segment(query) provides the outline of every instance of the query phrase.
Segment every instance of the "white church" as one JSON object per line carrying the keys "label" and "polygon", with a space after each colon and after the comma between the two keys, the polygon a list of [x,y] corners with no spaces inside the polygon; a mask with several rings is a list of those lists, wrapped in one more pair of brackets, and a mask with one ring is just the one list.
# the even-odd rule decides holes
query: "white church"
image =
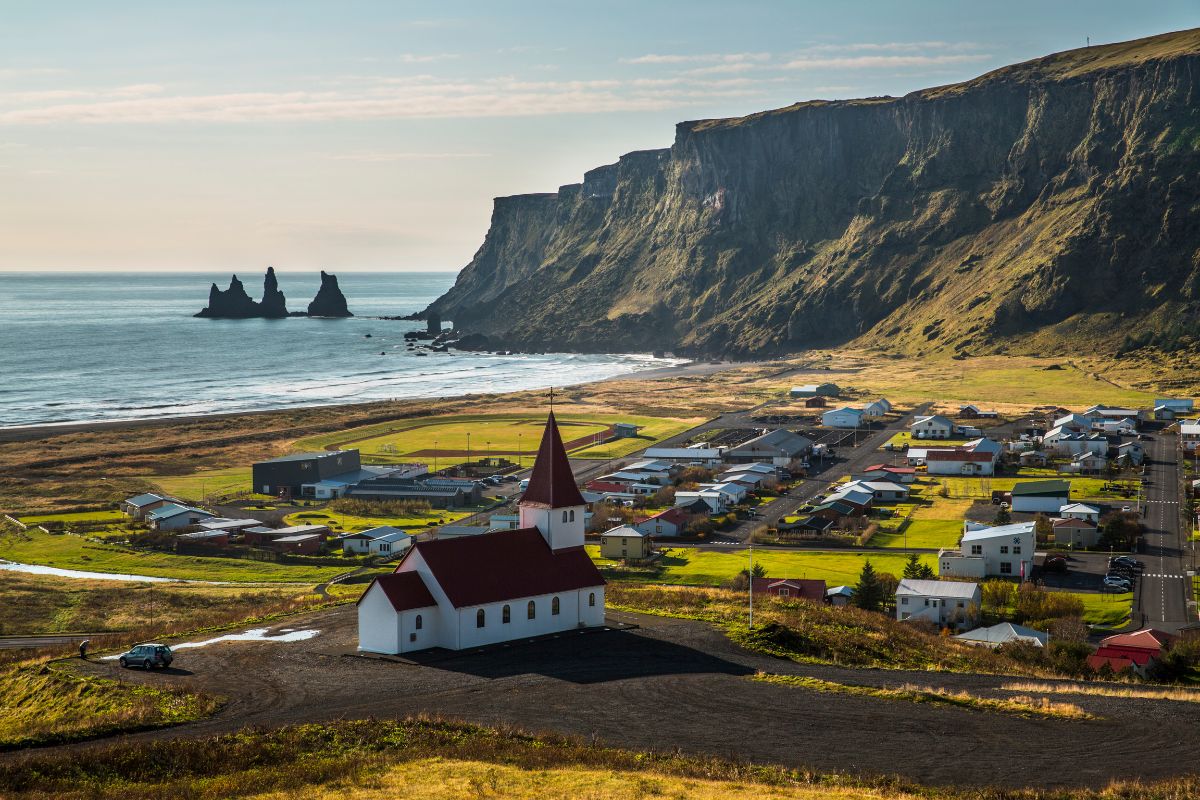
{"label": "white church", "polygon": [[358,601],[359,650],[384,654],[397,654],[437,647],[456,650],[605,624],[604,580],[584,550],[585,502],[575,482],[555,420],[550,413],[526,492],[519,504],[520,528],[459,538],[416,542],[391,574],[376,578]]}

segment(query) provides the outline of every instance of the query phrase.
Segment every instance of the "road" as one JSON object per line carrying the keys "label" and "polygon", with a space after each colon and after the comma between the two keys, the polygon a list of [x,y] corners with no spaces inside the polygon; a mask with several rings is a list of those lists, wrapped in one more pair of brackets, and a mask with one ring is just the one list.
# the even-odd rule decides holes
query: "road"
{"label": "road", "polygon": [[74,645],[93,636],[100,636],[105,634],[95,634],[79,633],[77,634],[53,634],[22,636],[0,636],[0,650],[7,649],[23,649],[53,647],[59,647],[67,645]]}
{"label": "road", "polygon": [[1147,529],[1140,558],[1145,565],[1137,587],[1135,623],[1140,621],[1145,625],[1172,632],[1196,618],[1188,614],[1189,577],[1194,553],[1182,534],[1180,520],[1181,489],[1176,434],[1168,432],[1158,433],[1148,449],[1147,484],[1144,520]]}

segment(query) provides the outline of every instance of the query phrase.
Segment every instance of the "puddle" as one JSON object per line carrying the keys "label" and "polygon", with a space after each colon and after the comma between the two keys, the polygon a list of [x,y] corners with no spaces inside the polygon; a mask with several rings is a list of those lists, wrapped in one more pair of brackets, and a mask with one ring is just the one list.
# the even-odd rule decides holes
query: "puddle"
{"label": "puddle", "polygon": [[0,561],[0,570],[14,571],[33,574],[82,579],[107,580],[126,582],[175,583],[210,583],[203,581],[185,581],[180,579],[138,575],[134,574],[106,573],[66,569],[37,565],[33,565],[4,561]]}
{"label": "puddle", "polygon": [[[294,642],[307,640],[319,635],[320,631],[315,629],[299,630],[287,629],[275,635],[269,635],[269,629],[263,628],[249,630],[239,633],[227,634],[215,637],[211,639],[194,642],[187,642],[170,645],[172,651],[200,648],[223,642],[250,641],[271,642]],[[101,660],[116,660],[119,655],[104,656]]]}

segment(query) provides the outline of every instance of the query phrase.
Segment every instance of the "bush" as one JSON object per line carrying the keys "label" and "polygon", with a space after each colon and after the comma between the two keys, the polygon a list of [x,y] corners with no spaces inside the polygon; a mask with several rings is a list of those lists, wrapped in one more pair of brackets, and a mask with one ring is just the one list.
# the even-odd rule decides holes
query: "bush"
{"label": "bush", "polygon": [[340,498],[331,502],[327,508],[333,511],[358,516],[373,516],[378,517],[423,515],[431,512],[432,508],[429,502],[421,500],[374,501],[352,498]]}

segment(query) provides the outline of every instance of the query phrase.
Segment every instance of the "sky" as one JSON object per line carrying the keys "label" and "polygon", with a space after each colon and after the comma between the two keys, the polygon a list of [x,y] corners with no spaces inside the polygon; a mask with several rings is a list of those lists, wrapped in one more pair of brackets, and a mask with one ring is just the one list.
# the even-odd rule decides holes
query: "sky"
{"label": "sky", "polygon": [[494,196],[553,190],[632,150],[669,146],[678,121],[740,115],[810,99],[893,95],[970,78],[997,67],[1061,50],[1200,26],[1197,0],[1038,2],[777,2],[748,1],[465,2],[224,2],[54,2],[0,0],[0,270],[296,270],[458,270],[484,241]]}

